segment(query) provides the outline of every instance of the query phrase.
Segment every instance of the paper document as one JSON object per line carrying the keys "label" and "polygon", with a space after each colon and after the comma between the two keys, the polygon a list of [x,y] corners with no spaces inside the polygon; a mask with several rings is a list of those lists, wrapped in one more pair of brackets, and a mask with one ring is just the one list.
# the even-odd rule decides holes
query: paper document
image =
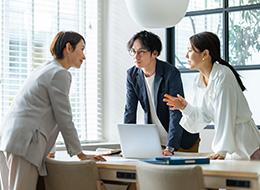
{"label": "paper document", "polygon": [[120,149],[116,149],[104,148],[97,148],[96,151],[96,155],[109,155],[118,154],[122,151]]}

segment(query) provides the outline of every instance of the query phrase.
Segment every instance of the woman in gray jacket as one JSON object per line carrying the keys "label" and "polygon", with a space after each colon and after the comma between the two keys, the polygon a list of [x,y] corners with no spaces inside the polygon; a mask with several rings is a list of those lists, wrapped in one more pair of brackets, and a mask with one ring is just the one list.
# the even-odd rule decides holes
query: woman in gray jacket
{"label": "woman in gray jacket", "polygon": [[84,154],[72,119],[72,114],[69,99],[69,93],[71,81],[71,75],[67,70],[72,67],[79,68],[85,59],[84,51],[85,45],[85,39],[79,34],[75,32],[60,32],[55,36],[50,49],[54,59],[34,72],[28,79],[14,101],[13,106],[4,123],[1,128],[0,138],[0,173],[2,190],[36,190],[38,175],[47,175],[45,164],[45,159],[55,142],[60,131],[64,139],[69,156],[77,155],[80,160],[105,160],[100,156],[93,156]]}

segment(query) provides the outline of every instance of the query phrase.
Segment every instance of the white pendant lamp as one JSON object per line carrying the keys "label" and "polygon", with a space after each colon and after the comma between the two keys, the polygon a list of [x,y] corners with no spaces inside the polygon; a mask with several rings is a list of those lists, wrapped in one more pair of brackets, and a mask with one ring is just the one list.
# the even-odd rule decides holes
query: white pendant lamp
{"label": "white pendant lamp", "polygon": [[128,10],[129,13],[133,20],[140,25],[147,28],[165,28],[175,26],[185,15],[189,2],[189,0],[125,0]]}

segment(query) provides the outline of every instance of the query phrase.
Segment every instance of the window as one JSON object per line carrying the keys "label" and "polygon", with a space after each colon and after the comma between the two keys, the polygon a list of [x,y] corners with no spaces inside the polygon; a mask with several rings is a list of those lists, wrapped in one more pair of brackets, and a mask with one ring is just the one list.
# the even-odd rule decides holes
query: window
{"label": "window", "polygon": [[0,0],[0,21],[1,25],[0,46],[0,107],[0,120],[2,120],[18,91],[29,74],[36,68],[52,58],[49,52],[49,46],[54,36],[58,31],[65,30],[70,30],[78,32],[84,36],[86,40],[86,63],[79,69],[70,69],[72,76],[72,83],[70,92],[70,96],[74,122],[78,132],[81,141],[98,141],[102,140],[100,99],[101,91],[101,71],[99,39],[100,39],[100,28],[99,21],[101,17],[100,10],[100,1],[94,0],[14,0],[10,1],[6,0]]}
{"label": "window", "polygon": [[260,0],[204,0],[202,1],[190,0],[189,6],[185,17],[174,28],[168,29],[168,35],[169,39],[172,39],[173,47],[177,47],[171,53],[176,57],[170,57],[170,61],[183,71],[187,71],[188,66],[185,58],[188,40],[190,36],[196,33],[204,31],[210,31],[216,33],[219,37],[221,39],[222,57],[229,61],[237,69],[251,69],[260,68],[259,58],[260,46]]}

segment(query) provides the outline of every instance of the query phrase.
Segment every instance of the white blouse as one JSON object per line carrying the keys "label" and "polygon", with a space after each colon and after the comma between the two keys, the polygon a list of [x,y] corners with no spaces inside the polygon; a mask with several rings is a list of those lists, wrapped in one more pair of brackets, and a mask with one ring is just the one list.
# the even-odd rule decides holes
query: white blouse
{"label": "white blouse", "polygon": [[216,63],[215,63],[210,74],[208,85],[206,87],[200,75],[195,78],[193,89],[193,101],[187,105],[183,111],[183,116],[180,123],[186,130],[192,133],[200,132],[204,127],[212,122],[215,124],[215,134],[212,143],[212,150],[216,153],[220,153],[226,155],[226,159],[250,159],[250,157],[260,146],[260,134],[251,116],[252,115],[245,97],[232,71],[226,66]]}

